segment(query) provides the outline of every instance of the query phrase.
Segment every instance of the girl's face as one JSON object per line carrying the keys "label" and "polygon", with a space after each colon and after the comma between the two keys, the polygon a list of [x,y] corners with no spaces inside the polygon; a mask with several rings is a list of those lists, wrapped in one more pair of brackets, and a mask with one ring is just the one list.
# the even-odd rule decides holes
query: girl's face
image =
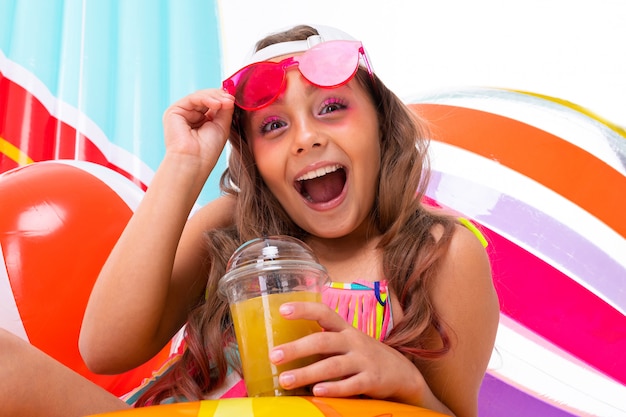
{"label": "girl's face", "polygon": [[307,82],[296,69],[287,72],[287,87],[279,98],[268,107],[249,113],[246,125],[246,130],[258,169],[266,184],[295,223],[312,235],[324,238],[337,238],[369,230],[368,220],[375,198],[380,168],[379,128],[375,109],[367,93],[355,79],[340,87],[329,89],[316,87]]}

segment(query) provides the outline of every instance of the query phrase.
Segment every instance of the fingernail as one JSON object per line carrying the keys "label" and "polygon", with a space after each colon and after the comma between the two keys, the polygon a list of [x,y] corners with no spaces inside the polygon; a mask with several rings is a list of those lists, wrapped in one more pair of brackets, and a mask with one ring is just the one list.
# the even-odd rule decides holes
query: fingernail
{"label": "fingernail", "polygon": [[323,386],[319,386],[317,385],[313,387],[313,394],[316,396],[325,396],[327,392],[326,388]]}
{"label": "fingernail", "polygon": [[278,349],[277,349],[270,352],[270,358],[271,362],[276,363],[281,362],[284,357],[284,353],[282,350]]}
{"label": "fingernail", "polygon": [[279,381],[281,385],[282,386],[286,388],[290,386],[295,382],[295,378],[293,374],[289,373],[282,373],[279,377]]}
{"label": "fingernail", "polygon": [[292,305],[288,304],[282,304],[279,309],[279,311],[282,315],[286,316],[291,314],[294,312],[294,308]]}

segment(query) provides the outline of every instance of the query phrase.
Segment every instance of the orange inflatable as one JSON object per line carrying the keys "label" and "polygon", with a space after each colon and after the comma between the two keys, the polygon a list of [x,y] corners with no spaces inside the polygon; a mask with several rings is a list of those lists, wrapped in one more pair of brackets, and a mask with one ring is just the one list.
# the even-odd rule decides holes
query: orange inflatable
{"label": "orange inflatable", "polygon": [[8,329],[72,369],[115,394],[122,395],[136,387],[166,360],[169,353],[169,346],[159,355],[139,368],[121,375],[109,376],[92,374],[87,368],[78,351],[77,341],[87,300],[100,269],[143,194],[139,188],[121,175],[95,164],[75,161],[69,162],[52,161],[32,164],[3,173],[0,178],[0,327]]}
{"label": "orange inflatable", "polygon": [[234,417],[369,417],[442,417],[442,414],[421,408],[393,402],[365,399],[349,399],[306,397],[286,397],[264,397],[212,400],[147,407],[102,414],[98,414],[98,417]]}

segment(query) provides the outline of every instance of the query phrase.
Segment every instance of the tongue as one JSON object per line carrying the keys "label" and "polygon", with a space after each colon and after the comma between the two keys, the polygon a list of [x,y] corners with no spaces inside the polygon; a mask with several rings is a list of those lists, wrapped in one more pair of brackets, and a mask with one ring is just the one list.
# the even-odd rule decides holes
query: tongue
{"label": "tongue", "polygon": [[320,203],[329,201],[337,197],[343,189],[345,182],[345,171],[341,169],[336,171],[314,179],[303,181],[302,188],[302,193],[306,196],[308,195],[313,202]]}

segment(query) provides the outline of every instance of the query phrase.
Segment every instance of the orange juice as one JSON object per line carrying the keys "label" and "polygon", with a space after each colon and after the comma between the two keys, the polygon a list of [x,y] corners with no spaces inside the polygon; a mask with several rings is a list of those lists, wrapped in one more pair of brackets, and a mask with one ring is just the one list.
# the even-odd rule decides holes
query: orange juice
{"label": "orange juice", "polygon": [[235,303],[230,306],[241,358],[245,383],[249,396],[311,395],[309,388],[302,388],[294,390],[286,390],[280,387],[278,379],[281,372],[291,369],[299,368],[310,364],[318,360],[318,356],[299,359],[285,364],[277,365],[272,364],[269,359],[269,351],[275,346],[292,341],[307,335],[322,330],[317,322],[308,320],[286,320],[279,314],[279,308],[283,303],[293,301],[310,301],[321,302],[321,293],[305,291],[293,292],[264,295]]}

